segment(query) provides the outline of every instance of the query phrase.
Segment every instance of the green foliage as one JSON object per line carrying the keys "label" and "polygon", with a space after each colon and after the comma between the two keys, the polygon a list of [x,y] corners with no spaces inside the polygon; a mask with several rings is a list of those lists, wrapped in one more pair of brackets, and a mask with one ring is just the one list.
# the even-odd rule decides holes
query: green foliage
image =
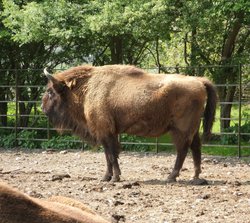
{"label": "green foliage", "polygon": [[[226,129],[225,128],[225,132],[232,133],[232,134],[223,135],[221,138],[222,144],[227,145],[233,145],[237,144],[239,139],[238,138],[239,126],[238,124],[234,124],[236,125],[230,127]],[[250,133],[250,114],[246,112],[242,115],[243,120],[244,119],[246,119],[246,121],[241,125],[240,130],[243,134],[242,136],[241,134],[241,140],[244,142],[250,142],[250,135],[244,135],[244,133]]]}
{"label": "green foliage", "polygon": [[[159,37],[163,41],[170,39],[170,31],[174,23],[178,16],[178,3],[171,1],[161,0],[153,1],[149,0],[137,1],[120,1],[116,0],[110,1],[106,1],[96,0],[88,2],[71,1],[63,0],[53,2],[49,1],[24,1],[21,5],[9,0],[3,0],[3,6],[4,9],[2,15],[4,25],[10,32],[12,40],[22,45],[36,42],[40,42],[48,46],[44,52],[45,54],[48,49],[51,54],[65,53],[68,58],[72,58],[71,63],[76,59],[88,59],[89,56],[94,59],[93,63],[108,63],[119,62],[134,63],[139,64],[148,53],[143,53],[150,48],[150,44],[155,42]],[[112,49],[118,47],[122,54],[120,60],[115,60],[117,50]],[[50,45],[55,49],[60,47],[60,50],[51,50]],[[122,44],[116,43],[117,37]]]}
{"label": "green foliage", "polygon": [[231,127],[228,128],[224,130],[225,133],[229,133],[230,134],[225,134],[221,136],[221,143],[224,145],[237,145],[238,141],[238,125],[236,124],[235,126]]}
{"label": "green foliage", "polygon": [[[66,0],[52,1],[19,1],[3,0],[1,17],[4,29],[0,31],[0,35],[10,38],[20,45],[24,45],[39,42],[46,45],[43,52],[47,55],[53,55],[51,63],[55,60],[64,60],[56,55],[65,55],[66,63],[74,63],[75,61],[92,59],[94,63],[110,63],[115,62],[114,57],[117,51],[111,48],[120,48],[122,56],[118,62],[143,64],[147,60],[155,61],[156,53],[155,45],[158,39],[162,49],[158,53],[162,55],[160,64],[184,63],[193,65],[208,64],[219,64],[223,58],[221,54],[223,48],[233,29],[235,23],[239,18],[240,26],[232,50],[230,57],[230,62],[249,61],[249,59],[243,51],[249,51],[249,39],[248,26],[250,19],[248,11],[249,7],[249,1],[245,0],[228,1],[220,0],[215,2],[208,0],[183,1],[173,0],[146,0],[124,1],[116,0],[70,1]],[[166,56],[173,52],[175,46],[178,47],[178,63],[175,56],[166,60]],[[186,51],[184,61],[181,56],[184,48],[184,42],[186,42]],[[120,43],[115,42],[117,37]]]}
{"label": "green foliage", "polygon": [[11,133],[9,134],[6,132],[1,135],[0,142],[0,147],[7,148],[13,148],[17,146],[17,147],[30,149],[39,148],[39,145],[40,143],[36,141],[37,136],[37,132],[33,130],[32,131],[28,130],[23,130],[16,135],[16,133]]}
{"label": "green foliage", "polygon": [[36,131],[26,131],[24,130],[17,134],[17,140],[16,138],[16,134],[14,133],[7,135],[6,135],[2,138],[0,142],[0,146],[4,147],[5,148],[13,148],[16,146],[23,148],[31,149],[38,148],[39,143],[35,143],[36,135]]}
{"label": "green foliage", "polygon": [[1,135],[0,142],[0,147],[5,148],[14,148],[15,146],[15,141],[16,143],[15,138],[16,138],[15,134],[11,133],[13,134],[3,135]]}
{"label": "green foliage", "polygon": [[[123,150],[128,151],[150,151],[151,149],[149,145],[146,145],[148,141],[146,138],[140,137],[135,136],[126,134],[122,134],[121,136],[120,134],[120,142],[121,140]],[[126,143],[126,142],[129,144],[123,144],[123,142]]]}
{"label": "green foliage", "polygon": [[54,137],[53,137],[47,141],[41,143],[41,147],[44,149],[50,148],[57,149],[79,149],[81,146],[81,142],[77,141],[76,142],[76,138],[72,136],[56,136]]}
{"label": "green foliage", "polygon": [[79,140],[73,136],[64,135],[60,135],[52,136],[52,138],[46,141],[39,140],[39,137],[44,137],[44,135],[42,135],[38,136],[38,132],[34,130],[23,130],[16,135],[15,133],[11,133],[8,131],[1,131],[0,146],[0,147],[5,148],[14,148],[17,146],[18,148],[31,149],[36,149],[41,148],[45,149],[49,148],[58,149],[78,149],[83,147],[84,145],[84,149],[88,149],[88,145],[84,144],[83,146]]}
{"label": "green foliage", "polygon": [[17,138],[17,140],[18,144],[17,142],[18,147],[23,148],[32,149],[39,148],[40,143],[35,140],[37,137],[37,132],[34,130],[24,130],[20,132],[19,131]]}
{"label": "green foliage", "polygon": [[23,44],[35,41],[44,41],[48,43],[51,43],[56,40],[63,44],[67,41],[73,40],[71,39],[77,36],[77,38],[85,36],[87,29],[86,30],[85,13],[85,4],[75,4],[68,1],[57,1],[53,2],[49,1],[45,1],[35,2],[33,1],[19,6],[12,1],[4,0],[4,7],[5,9],[3,13],[4,19],[3,21],[5,26],[12,30],[14,34],[13,37],[14,40]]}

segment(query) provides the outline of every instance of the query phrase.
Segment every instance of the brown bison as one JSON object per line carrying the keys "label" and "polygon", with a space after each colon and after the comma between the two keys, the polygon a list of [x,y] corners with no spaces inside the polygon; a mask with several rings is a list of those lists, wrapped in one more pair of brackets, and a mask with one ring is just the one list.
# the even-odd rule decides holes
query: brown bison
{"label": "brown bison", "polygon": [[215,114],[217,97],[214,85],[208,79],[201,77],[194,77],[177,74],[166,75],[160,74],[149,74],[138,68],[128,65],[108,65],[99,67],[87,66],[80,66],[58,73],[53,76],[45,71],[48,81],[47,89],[42,99],[42,110],[46,114],[57,129],[61,130],[66,129],[70,129],[73,133],[90,142],[100,144],[104,147],[107,164],[107,170],[102,180],[107,181],[119,181],[121,173],[118,162],[118,158],[121,148],[118,138],[118,134],[125,133],[141,136],[150,137],[156,137],[168,132],[170,133],[177,150],[177,156],[174,168],[172,172],[168,177],[168,181],[175,181],[181,169],[189,147],[191,148],[195,167],[194,179],[198,179],[201,172],[201,142],[199,134],[200,119],[204,112],[204,135],[208,136],[211,132]]}
{"label": "brown bison", "polygon": [[70,198],[62,197],[53,197],[48,200],[32,198],[14,189],[3,183],[0,183],[0,223],[107,223],[109,222],[99,216],[93,211],[80,202]]}

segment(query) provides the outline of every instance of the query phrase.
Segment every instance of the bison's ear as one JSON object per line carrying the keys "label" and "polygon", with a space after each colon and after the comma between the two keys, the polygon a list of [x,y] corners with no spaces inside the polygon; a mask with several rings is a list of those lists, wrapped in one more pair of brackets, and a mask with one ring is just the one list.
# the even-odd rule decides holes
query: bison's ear
{"label": "bison's ear", "polygon": [[76,84],[76,79],[71,79],[73,80],[66,81],[66,83],[65,83],[69,89],[72,89]]}
{"label": "bison's ear", "polygon": [[66,84],[64,82],[60,81],[58,81],[58,80],[54,78],[53,81],[51,80],[53,84],[53,88],[55,89],[57,93],[62,94],[60,93],[64,92],[65,88],[66,88]]}

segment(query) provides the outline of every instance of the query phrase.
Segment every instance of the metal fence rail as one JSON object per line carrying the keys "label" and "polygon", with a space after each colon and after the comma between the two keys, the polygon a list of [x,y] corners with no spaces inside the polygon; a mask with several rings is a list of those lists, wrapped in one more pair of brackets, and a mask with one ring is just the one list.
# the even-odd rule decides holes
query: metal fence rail
{"label": "metal fence rail", "polygon": [[[48,142],[52,141],[59,137],[54,128],[49,123],[46,117],[42,112],[40,107],[41,101],[41,97],[45,89],[46,81],[41,70],[37,69],[35,70],[0,70],[0,147],[16,148],[17,147],[37,148],[53,146],[53,141],[50,145]],[[217,147],[229,149],[237,149],[239,158],[242,154],[242,150],[246,150],[250,152],[250,84],[250,65],[234,65],[230,67],[237,69],[238,76],[235,83],[218,83],[216,88],[233,87],[237,90],[232,101],[220,101],[218,107],[225,105],[232,105],[233,109],[233,113],[230,118],[224,117],[216,116],[217,125],[213,132],[213,138],[211,142],[203,145],[205,147]],[[145,146],[148,147],[154,147],[157,152],[166,147],[172,146],[171,142],[166,137],[147,140],[143,138],[127,137],[120,137],[121,142],[125,147],[134,146],[137,148]],[[226,67],[220,66],[200,66],[198,67],[166,67],[163,69],[169,73],[190,69],[192,75],[209,75],[209,69],[221,69]],[[67,137],[58,139],[65,148],[72,146],[84,148],[88,146],[78,138]],[[231,124],[229,129],[221,130],[218,127],[218,123],[222,120],[230,120]],[[160,69],[147,69],[152,72],[156,72]]]}

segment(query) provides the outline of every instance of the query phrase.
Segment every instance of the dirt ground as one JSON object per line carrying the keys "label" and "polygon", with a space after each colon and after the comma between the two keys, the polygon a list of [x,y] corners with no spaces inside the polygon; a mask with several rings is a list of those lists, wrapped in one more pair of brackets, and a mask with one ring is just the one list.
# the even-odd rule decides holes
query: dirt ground
{"label": "dirt ground", "polygon": [[108,220],[115,222],[148,223],[191,222],[250,222],[250,160],[238,160],[237,158],[203,157],[202,166],[203,172],[200,176],[208,181],[207,185],[194,185],[189,181],[193,173],[193,166],[191,157],[187,156],[182,172],[176,183],[166,184],[165,180],[173,167],[175,155],[168,154],[138,153],[129,153],[125,152],[120,155],[120,165],[122,173],[121,182],[117,183],[105,183],[100,181],[105,169],[105,158],[102,152],[63,151],[59,152],[49,151],[37,151],[33,152],[17,151],[13,152],[0,150],[0,180],[7,183],[34,197],[46,198],[52,195],[62,195],[82,201]]}

